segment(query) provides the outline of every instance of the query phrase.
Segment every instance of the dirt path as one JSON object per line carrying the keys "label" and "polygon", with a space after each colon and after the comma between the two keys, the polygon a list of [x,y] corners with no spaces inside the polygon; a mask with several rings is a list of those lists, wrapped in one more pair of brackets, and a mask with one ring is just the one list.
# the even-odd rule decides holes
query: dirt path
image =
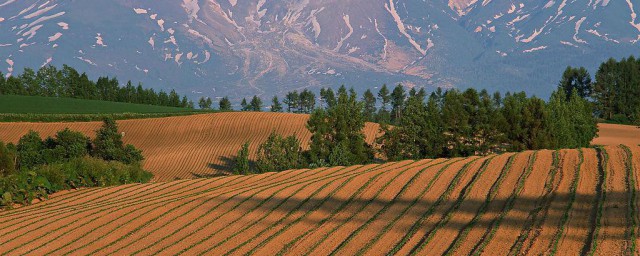
{"label": "dirt path", "polygon": [[628,208],[627,202],[629,202],[628,194],[628,190],[626,186],[626,166],[625,161],[626,155],[623,148],[610,146],[605,148],[606,152],[609,157],[609,161],[607,165],[606,198],[603,206],[602,219],[597,247],[595,253],[598,255],[616,255],[623,254],[626,249],[626,234],[628,222],[626,216],[626,212]]}

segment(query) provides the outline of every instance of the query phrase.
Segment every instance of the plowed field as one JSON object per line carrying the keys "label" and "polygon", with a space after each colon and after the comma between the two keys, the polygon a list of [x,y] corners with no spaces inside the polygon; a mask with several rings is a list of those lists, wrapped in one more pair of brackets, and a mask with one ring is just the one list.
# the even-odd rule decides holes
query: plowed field
{"label": "plowed field", "polygon": [[231,176],[69,191],[53,195],[51,199],[31,206],[0,212],[0,255],[330,255],[469,255],[518,255],[559,254],[638,255],[638,174],[640,170],[640,146],[609,146],[603,149],[532,151],[485,157],[408,161],[375,165],[300,170],[245,176]]}
{"label": "plowed field", "polygon": [[[146,159],[144,168],[152,172],[156,181],[167,181],[186,178],[212,177],[229,170],[230,162],[242,145],[248,140],[251,144],[250,150],[252,159],[259,145],[264,142],[272,131],[287,136],[294,134],[298,136],[304,147],[306,147],[311,135],[305,126],[309,115],[281,113],[260,113],[234,112],[163,118],[118,121],[120,131],[124,133],[124,141],[141,149]],[[0,141],[17,143],[18,139],[30,130],[38,131],[43,137],[54,135],[58,131],[67,128],[82,132],[91,137],[100,126],[101,122],[82,122],[78,123],[0,123]],[[365,130],[368,142],[372,144],[379,129],[377,124],[367,123]]]}

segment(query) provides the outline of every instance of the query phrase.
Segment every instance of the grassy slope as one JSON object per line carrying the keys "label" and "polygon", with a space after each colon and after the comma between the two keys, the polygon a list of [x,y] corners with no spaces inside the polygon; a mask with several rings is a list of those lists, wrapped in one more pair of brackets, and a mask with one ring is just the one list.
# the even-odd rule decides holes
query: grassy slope
{"label": "grassy slope", "polygon": [[124,103],[64,98],[59,98],[32,96],[0,95],[0,113],[25,114],[104,114],[127,113],[164,113],[187,112],[193,112],[193,110],[180,108]]}

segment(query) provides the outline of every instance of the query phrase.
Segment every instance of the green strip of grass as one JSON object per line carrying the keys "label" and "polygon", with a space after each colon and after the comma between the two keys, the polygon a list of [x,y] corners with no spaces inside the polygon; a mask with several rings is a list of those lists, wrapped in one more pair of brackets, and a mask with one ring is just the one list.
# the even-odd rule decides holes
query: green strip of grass
{"label": "green strip of grass", "polygon": [[104,101],[32,96],[0,95],[0,122],[75,122],[98,121],[108,117],[116,120],[131,119],[158,118],[172,116],[180,116],[206,113],[210,113],[213,111],[205,111],[183,108],[169,107]]}

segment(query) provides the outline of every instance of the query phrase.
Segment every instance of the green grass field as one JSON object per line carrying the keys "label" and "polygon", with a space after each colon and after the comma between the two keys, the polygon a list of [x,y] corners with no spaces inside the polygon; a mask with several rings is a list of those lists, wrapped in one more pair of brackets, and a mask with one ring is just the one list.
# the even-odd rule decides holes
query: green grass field
{"label": "green grass field", "polygon": [[27,121],[31,122],[90,121],[100,120],[106,117],[117,119],[135,119],[173,116],[206,113],[208,111],[203,111],[191,109],[159,106],[125,103],[65,98],[44,97],[34,96],[0,95],[0,122],[14,122]]}
{"label": "green grass field", "polygon": [[0,95],[0,113],[27,114],[105,114],[128,113],[162,113],[185,112],[194,112],[194,109],[179,108],[158,106],[135,104],[103,101],[63,98],[31,96]]}

